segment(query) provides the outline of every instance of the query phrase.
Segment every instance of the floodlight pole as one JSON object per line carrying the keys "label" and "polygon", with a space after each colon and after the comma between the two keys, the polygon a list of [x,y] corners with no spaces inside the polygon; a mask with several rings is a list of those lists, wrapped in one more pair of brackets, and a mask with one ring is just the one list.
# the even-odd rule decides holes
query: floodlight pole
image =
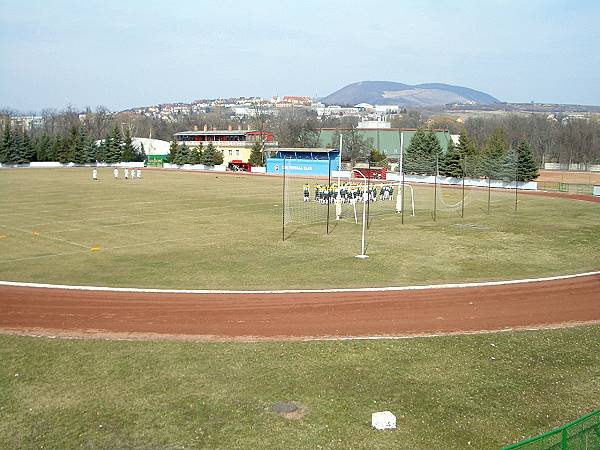
{"label": "floodlight pole", "polygon": [[[363,193],[363,209],[362,226],[361,249],[361,254],[355,257],[362,259],[366,259],[369,257],[365,253],[365,245],[366,223],[366,207],[364,203],[366,201],[368,205],[368,200],[370,195],[368,191],[364,190]],[[365,189],[366,187],[366,179],[365,181]]]}
{"label": "floodlight pole", "polygon": [[331,153],[329,152],[327,153],[328,157],[328,183],[327,190],[328,188],[327,203],[327,210],[326,229],[327,229],[326,233],[328,236],[329,232],[329,228],[330,210],[330,205],[331,201],[329,197],[329,196],[331,192]]}
{"label": "floodlight pole", "polygon": [[466,154],[463,159],[462,189],[462,193],[461,212],[461,218],[464,218],[464,211],[465,191],[465,186],[466,166]]}
{"label": "floodlight pole", "polygon": [[403,131],[400,131],[400,149],[399,168],[401,180],[401,189],[399,189],[398,195],[402,194],[401,201],[401,224],[404,224],[404,196],[405,182],[403,166]]}
{"label": "floodlight pole", "polygon": [[491,175],[492,174],[488,175],[488,199],[487,210],[488,216],[490,213],[491,193]]}
{"label": "floodlight pole", "polygon": [[371,197],[370,184],[371,166],[371,162],[369,158],[368,163],[368,171],[367,175],[368,183],[367,193],[368,191],[367,210],[367,228],[369,228],[370,214],[370,201]]}
{"label": "floodlight pole", "polygon": [[285,155],[283,158],[283,173],[282,180],[283,178],[282,189],[282,241],[285,241]]}
{"label": "floodlight pole", "polygon": [[437,198],[437,184],[438,164],[438,156],[436,153],[436,165],[434,177],[434,205],[433,216],[433,220],[436,221]]}
{"label": "floodlight pole", "polygon": [[341,179],[340,181],[341,176],[342,160],[342,150],[343,136],[340,132],[339,149],[339,153],[338,174],[338,198],[339,200],[340,192],[340,185]]}
{"label": "floodlight pole", "polygon": [[342,133],[340,133],[339,147],[339,151],[338,174],[337,188],[336,203],[336,220],[340,220],[341,216],[341,179],[342,157],[342,146],[343,140]]}
{"label": "floodlight pole", "polygon": [[403,131],[401,131],[400,134],[400,150],[399,167],[400,175],[404,174],[403,173]]}
{"label": "floodlight pole", "polygon": [[518,149],[516,152],[515,172],[515,212],[517,212],[518,202]]}

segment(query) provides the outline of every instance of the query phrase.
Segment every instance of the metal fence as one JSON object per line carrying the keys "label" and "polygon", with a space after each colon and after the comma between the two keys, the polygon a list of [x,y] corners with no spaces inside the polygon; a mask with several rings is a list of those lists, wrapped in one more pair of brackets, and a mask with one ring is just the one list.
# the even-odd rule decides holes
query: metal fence
{"label": "metal fence", "polygon": [[591,195],[593,190],[593,185],[589,184],[565,183],[561,182],[549,181],[538,181],[538,190],[545,191],[567,192],[571,193]]}
{"label": "metal fence", "polygon": [[524,450],[587,450],[600,449],[600,409],[587,414],[570,423],[551,431],[504,448],[503,450],[521,449]]}

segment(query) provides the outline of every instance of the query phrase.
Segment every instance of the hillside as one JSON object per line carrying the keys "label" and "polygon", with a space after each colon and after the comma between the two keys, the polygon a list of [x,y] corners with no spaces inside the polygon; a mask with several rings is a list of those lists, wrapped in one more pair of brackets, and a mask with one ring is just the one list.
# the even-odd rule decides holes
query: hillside
{"label": "hillside", "polygon": [[464,87],[449,85],[441,83],[430,83],[415,85],[384,81],[363,81],[348,85],[321,99],[324,104],[353,105],[361,103],[377,104],[392,104],[407,107],[425,107],[449,104],[489,104],[496,103],[500,101],[487,93]]}

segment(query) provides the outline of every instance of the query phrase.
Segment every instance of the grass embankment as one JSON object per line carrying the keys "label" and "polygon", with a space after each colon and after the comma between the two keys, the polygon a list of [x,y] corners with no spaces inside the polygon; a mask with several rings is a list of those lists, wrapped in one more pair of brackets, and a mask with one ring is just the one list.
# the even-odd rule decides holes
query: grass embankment
{"label": "grass embankment", "polygon": [[[289,224],[285,243],[281,239],[281,178],[157,171],[145,171],[141,181],[112,180],[111,169],[99,169],[100,182],[91,182],[89,169],[0,170],[0,280],[89,285],[197,289],[267,289],[382,286],[492,280],[545,276],[599,270],[600,238],[600,204],[520,194],[518,214],[514,212],[513,192],[492,192],[491,213],[487,214],[487,191],[467,191],[464,218],[460,217],[461,190],[438,187],[436,222],[432,221],[433,188],[415,185],[416,218],[406,214],[404,226],[394,212],[395,202],[381,202],[371,205],[372,219],[367,235],[367,261],[354,258],[360,251],[360,227],[349,218],[341,222],[334,221],[335,207],[331,208],[331,234],[325,235],[325,224],[304,226]],[[293,214],[299,218],[324,217],[326,206],[302,203],[302,179],[290,181],[290,198],[297,199]]]}
{"label": "grass embankment", "polygon": [[[494,448],[553,428],[600,406],[600,327],[583,327],[570,329],[398,340],[325,342],[247,343],[142,342],[55,339],[0,336],[0,448],[294,448],[391,448],[436,449]],[[370,413],[388,409],[398,416],[398,430],[387,432],[370,430]],[[273,403],[292,400],[305,408],[302,419],[286,420],[271,411]]]}

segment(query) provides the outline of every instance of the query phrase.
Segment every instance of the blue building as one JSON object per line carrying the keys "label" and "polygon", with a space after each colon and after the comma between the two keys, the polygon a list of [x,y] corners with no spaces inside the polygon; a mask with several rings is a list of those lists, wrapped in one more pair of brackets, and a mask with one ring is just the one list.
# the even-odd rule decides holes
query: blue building
{"label": "blue building", "polygon": [[285,161],[285,175],[321,176],[324,177],[329,177],[329,170],[334,171],[338,170],[340,163],[340,158],[339,151],[335,149],[319,148],[278,148],[274,157],[267,158],[266,172],[269,174],[283,174]]}

